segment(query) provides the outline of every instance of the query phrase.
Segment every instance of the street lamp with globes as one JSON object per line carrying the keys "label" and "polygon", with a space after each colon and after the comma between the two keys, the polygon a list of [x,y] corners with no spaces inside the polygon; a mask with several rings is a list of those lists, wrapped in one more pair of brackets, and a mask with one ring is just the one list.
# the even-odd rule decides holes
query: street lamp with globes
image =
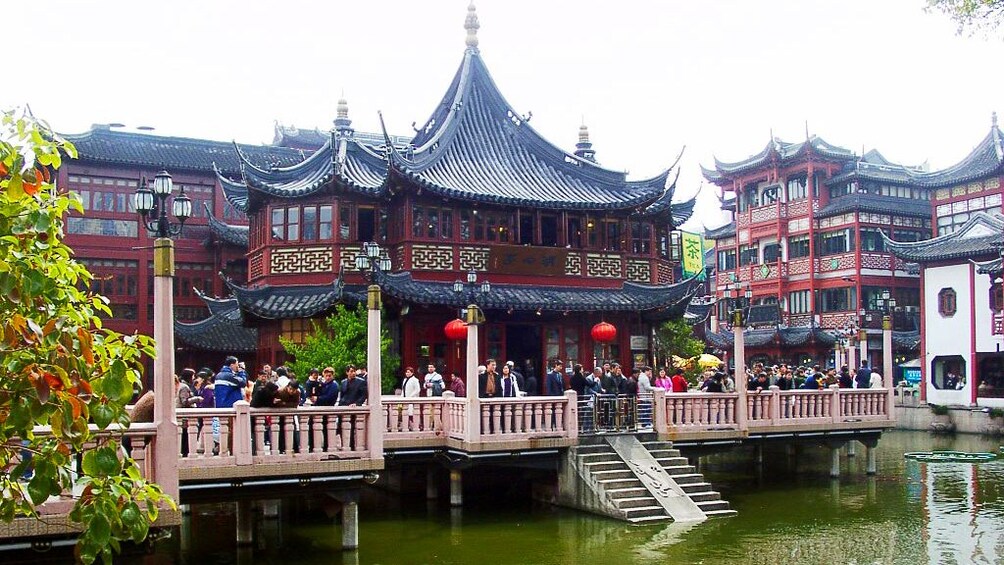
{"label": "street lamp with globes", "polygon": [[152,191],[143,177],[134,195],[134,206],[140,216],[142,224],[155,236],[153,266],[154,283],[153,288],[153,312],[156,355],[154,362],[154,424],[157,430],[157,441],[154,454],[156,474],[166,493],[176,498],[178,481],[177,465],[178,437],[175,409],[173,376],[175,372],[173,318],[174,241],[170,238],[181,234],[185,222],[192,214],[192,202],[182,188],[179,194],[173,197],[171,208],[177,223],[173,223],[168,216],[168,200],[174,192],[173,178],[165,170],[155,174]]}
{"label": "street lamp with globes", "polygon": [[[382,366],[381,359],[381,311],[382,307],[381,290],[376,281],[377,272],[390,272],[392,265],[389,255],[375,242],[370,241],[363,244],[359,254],[355,258],[355,267],[367,281],[367,367],[368,371],[367,382],[367,395],[371,423],[378,422],[382,416],[381,397]],[[370,452],[375,457],[382,457],[383,441],[382,428],[370,424],[367,436]]]}

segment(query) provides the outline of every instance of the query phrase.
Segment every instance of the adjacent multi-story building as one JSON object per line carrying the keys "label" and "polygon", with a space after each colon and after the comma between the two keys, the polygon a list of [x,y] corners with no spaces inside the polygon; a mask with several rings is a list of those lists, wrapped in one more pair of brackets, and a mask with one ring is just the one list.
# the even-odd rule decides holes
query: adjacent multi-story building
{"label": "adjacent multi-story building", "polygon": [[705,235],[716,242],[715,298],[719,299],[707,340],[726,353],[732,346],[732,333],[726,326],[728,309],[735,306],[728,296],[744,301],[745,294],[753,295],[747,310],[748,332],[746,339],[750,362],[829,363],[843,358],[839,352],[864,329],[868,358],[873,364],[881,361],[881,317],[889,296],[895,301],[896,340],[903,357],[917,346],[920,299],[918,277],[884,247],[883,233],[899,241],[923,240],[931,235],[931,189],[902,181],[922,170],[891,164],[875,150],[862,156],[811,135],[795,144],[773,138],[759,153],[738,162],[715,161],[714,169],[702,169],[705,178],[719,187],[723,208],[732,213],[733,221]]}

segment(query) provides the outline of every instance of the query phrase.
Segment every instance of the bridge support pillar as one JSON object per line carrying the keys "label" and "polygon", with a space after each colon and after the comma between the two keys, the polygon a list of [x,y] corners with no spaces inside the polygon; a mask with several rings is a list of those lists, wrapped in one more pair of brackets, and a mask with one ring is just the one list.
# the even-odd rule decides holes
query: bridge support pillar
{"label": "bridge support pillar", "polygon": [[358,547],[358,502],[354,501],[344,501],[342,511],[342,550],[356,550]]}
{"label": "bridge support pillar", "polygon": [[867,462],[866,473],[869,475],[875,475],[877,471],[876,458],[875,448],[870,446],[866,446],[866,454]]}
{"label": "bridge support pillar", "polygon": [[253,535],[254,527],[253,525],[252,502],[247,500],[240,500],[236,502],[236,540],[238,545],[251,545],[253,542]]}
{"label": "bridge support pillar", "polygon": [[459,507],[463,505],[462,473],[460,469],[450,469],[450,506]]}
{"label": "bridge support pillar", "polygon": [[849,457],[856,457],[856,442],[852,440],[848,442],[846,448],[848,458]]}
{"label": "bridge support pillar", "polygon": [[426,499],[431,500],[438,499],[439,495],[438,484],[438,475],[436,466],[431,465],[427,468],[426,477]]}
{"label": "bridge support pillar", "polygon": [[829,472],[831,478],[839,478],[840,474],[840,446],[830,446],[831,458],[831,463],[830,474]]}

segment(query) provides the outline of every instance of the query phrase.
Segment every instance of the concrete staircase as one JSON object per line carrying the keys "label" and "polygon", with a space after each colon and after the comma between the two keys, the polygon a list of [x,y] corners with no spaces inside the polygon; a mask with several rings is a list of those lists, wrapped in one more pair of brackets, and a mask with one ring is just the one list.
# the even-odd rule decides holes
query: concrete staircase
{"label": "concrete staircase", "polygon": [[[612,446],[605,442],[589,445],[582,445],[570,449],[566,465],[574,466],[579,483],[576,495],[577,503],[571,503],[567,485],[560,485],[560,498],[565,504],[638,524],[665,522],[673,519],[664,506]],[[708,517],[730,516],[736,514],[712,487],[669,442],[649,442],[641,444],[690,500]]]}

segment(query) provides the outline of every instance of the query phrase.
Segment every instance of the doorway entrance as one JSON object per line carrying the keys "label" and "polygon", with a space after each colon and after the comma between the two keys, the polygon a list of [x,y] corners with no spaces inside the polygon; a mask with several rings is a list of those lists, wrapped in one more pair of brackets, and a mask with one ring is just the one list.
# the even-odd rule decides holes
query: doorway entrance
{"label": "doorway entrance", "polygon": [[506,360],[512,360],[525,377],[531,374],[536,376],[539,383],[542,364],[541,333],[540,326],[521,324],[507,324],[505,334],[505,360],[499,360],[500,364]]}

